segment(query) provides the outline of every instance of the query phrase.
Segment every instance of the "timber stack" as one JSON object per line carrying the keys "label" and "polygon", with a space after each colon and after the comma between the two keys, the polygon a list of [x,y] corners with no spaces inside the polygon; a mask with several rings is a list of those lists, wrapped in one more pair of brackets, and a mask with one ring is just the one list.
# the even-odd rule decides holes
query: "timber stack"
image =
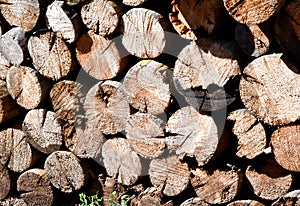
{"label": "timber stack", "polygon": [[222,205],[236,206],[243,205],[300,205],[300,45],[300,0],[254,0],[250,1],[222,0],[121,0],[1,0],[0,5],[0,205],[81,205],[79,194],[103,196],[102,205],[120,204],[128,194],[125,204],[135,206],[153,205],[157,206]]}

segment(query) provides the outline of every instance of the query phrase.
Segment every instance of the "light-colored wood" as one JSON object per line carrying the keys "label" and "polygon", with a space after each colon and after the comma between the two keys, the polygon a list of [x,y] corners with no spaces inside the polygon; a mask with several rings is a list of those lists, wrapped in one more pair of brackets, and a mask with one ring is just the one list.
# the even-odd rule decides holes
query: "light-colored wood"
{"label": "light-colored wood", "polygon": [[163,51],[165,47],[166,43],[166,39],[164,31],[164,22],[163,16],[156,12],[148,9],[142,8],[134,8],[126,12],[122,17],[121,28],[122,38],[122,42],[125,48],[133,55],[139,58],[154,58],[159,56]]}
{"label": "light-colored wood", "polygon": [[122,3],[129,6],[138,6],[147,1],[148,0],[122,0]]}
{"label": "light-colored wood", "polygon": [[0,131],[0,149],[1,153],[0,160],[0,168],[1,170],[2,166],[6,164],[9,160],[11,153],[13,149],[13,139],[11,135],[11,131],[10,133],[8,129],[5,129]]}
{"label": "light-colored wood", "polygon": [[125,93],[127,94],[130,100],[130,104],[141,112],[146,112],[152,114],[161,114],[165,113],[170,103],[171,94],[168,76],[169,71],[168,67],[160,63],[153,60],[142,60],[132,67],[130,68],[125,77],[123,84]]}
{"label": "light-colored wood", "polygon": [[258,58],[253,61],[244,69],[240,84],[240,96],[246,108],[259,119],[270,125],[276,125],[287,124],[296,121],[300,116],[300,98],[299,96],[300,90],[298,86],[300,83],[300,77],[299,73],[293,72],[298,69],[288,61],[290,60],[284,58],[281,54],[270,54]]}
{"label": "light-colored wood", "polygon": [[295,206],[300,205],[300,190],[294,190],[284,195],[273,203],[272,202],[272,206]]}
{"label": "light-colored wood", "polygon": [[3,206],[26,206],[28,205],[24,202],[25,201],[19,198],[8,198],[1,201],[0,199],[0,205]]}
{"label": "light-colored wood", "polygon": [[202,198],[196,197],[192,198],[190,198],[183,202],[180,206],[210,206],[210,204],[209,204],[204,201],[200,199]]}
{"label": "light-colored wood", "polygon": [[229,204],[227,205],[229,206],[265,206],[265,205],[255,200],[238,200],[233,202]]}
{"label": "light-colored wood", "polygon": [[113,138],[115,139],[110,139],[105,142],[102,148],[102,153],[104,165],[109,176],[116,178],[118,182],[127,185],[131,185],[135,183],[139,178],[142,174],[142,166],[141,161],[139,157],[132,149],[129,144],[127,140],[123,138]]}
{"label": "light-colored wood", "polygon": [[[1,183],[0,192],[0,200],[1,200],[5,198],[9,193],[11,185],[11,179],[8,171],[6,167],[2,167],[1,169],[0,167],[0,185]],[[0,205],[2,205],[1,201],[0,201]]]}

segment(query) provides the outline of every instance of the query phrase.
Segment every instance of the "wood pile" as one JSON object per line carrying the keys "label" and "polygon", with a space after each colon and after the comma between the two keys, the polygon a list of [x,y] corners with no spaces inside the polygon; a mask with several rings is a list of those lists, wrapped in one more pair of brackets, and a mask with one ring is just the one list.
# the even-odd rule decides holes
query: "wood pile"
{"label": "wood pile", "polygon": [[147,0],[1,0],[0,5],[0,205],[80,205],[79,193],[103,196],[103,205],[110,205],[108,198],[111,193],[116,192],[116,201],[120,202],[122,195],[130,195],[128,205],[134,206],[155,205],[159,206],[218,205],[238,206],[243,205],[300,205],[300,60],[300,0],[257,0],[247,1],[225,0],[175,0],[171,1]]}

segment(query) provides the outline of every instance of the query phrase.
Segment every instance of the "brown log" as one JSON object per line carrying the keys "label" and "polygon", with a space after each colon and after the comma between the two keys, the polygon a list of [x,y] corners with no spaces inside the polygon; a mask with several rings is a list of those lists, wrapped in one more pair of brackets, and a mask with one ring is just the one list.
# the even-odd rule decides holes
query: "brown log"
{"label": "brown log", "polygon": [[143,8],[134,8],[126,12],[122,17],[121,28],[121,32],[123,35],[122,42],[127,51],[133,55],[139,58],[154,58],[160,55],[165,47],[166,42],[164,30],[165,26],[163,16],[158,13],[154,11]]}
{"label": "brown log", "polygon": [[162,193],[165,195],[170,196],[174,196],[179,194],[184,191],[187,187],[189,182],[190,174],[190,172],[187,164],[185,163],[181,163],[179,159],[175,156],[165,158],[152,160],[149,167],[149,172],[151,183],[156,187],[162,186],[163,188]]}
{"label": "brown log", "polygon": [[281,127],[274,131],[271,137],[271,142],[272,150],[275,156],[276,161],[284,168],[290,171],[300,172],[300,167],[298,159],[300,158],[300,156],[298,150],[300,147],[299,137],[300,133],[300,126],[299,124],[297,125],[293,125],[289,126]]}
{"label": "brown log", "polygon": [[272,206],[296,206],[300,205],[300,190],[294,190],[284,195],[273,203],[272,202]]}
{"label": "brown log", "polygon": [[1,201],[0,199],[0,205],[3,206],[26,206],[28,205],[24,202],[25,201],[19,198],[8,198]]}
{"label": "brown log", "polygon": [[1,13],[7,22],[11,25],[23,28],[26,32],[30,31],[35,27],[39,17],[40,13],[40,5],[38,0],[29,0],[31,1],[23,0],[2,0],[3,4],[1,4]]}
{"label": "brown log", "polygon": [[204,201],[200,199],[202,198],[196,197],[192,198],[190,198],[183,202],[180,206],[210,206],[210,204],[209,204]]}
{"label": "brown log", "polygon": [[[1,200],[5,198],[9,193],[11,185],[11,181],[10,176],[6,167],[4,166],[0,165],[0,185],[1,183],[0,192],[0,200]],[[0,205],[2,205],[1,201],[0,201]]]}
{"label": "brown log", "polygon": [[0,168],[2,168],[1,166],[6,164],[9,160],[11,153],[13,149],[13,139],[11,135],[12,135],[10,131],[11,130],[6,129],[1,131],[0,132],[0,149],[1,153],[0,160]]}
{"label": "brown log", "polygon": [[159,157],[163,153],[165,148],[164,127],[164,122],[156,116],[150,114],[142,113],[138,112],[130,116],[127,122],[125,133],[129,143],[136,153],[145,158],[150,158],[150,159]]}
{"label": "brown log", "polygon": [[138,6],[142,4],[148,0],[122,0],[122,3],[129,6]]}
{"label": "brown log", "polygon": [[299,0],[295,0],[287,3],[286,5],[277,16],[274,24],[275,38],[278,43],[283,50],[297,60],[298,60],[300,54],[299,49],[300,49],[299,44],[300,33],[299,32],[300,24],[299,26],[300,21],[299,12],[300,6],[300,2]]}
{"label": "brown log", "polygon": [[258,24],[264,22],[274,15],[280,10],[283,5],[285,1],[286,0],[277,0],[273,1],[263,0],[248,0],[244,1],[232,0],[223,0],[225,7],[228,11],[228,12],[234,19],[240,23],[245,24]]}
{"label": "brown log", "polygon": [[180,109],[175,112],[169,119],[167,124],[166,131],[175,135],[168,137],[167,142],[168,147],[172,150],[176,152],[180,159],[182,159],[186,156],[193,157],[197,160],[199,166],[207,164],[212,158],[217,149],[220,135],[218,134],[218,130],[217,126],[212,117],[206,115],[202,115],[192,107],[188,106]]}
{"label": "brown log", "polygon": [[50,185],[50,182],[45,174],[45,171],[41,169],[30,169],[20,175],[17,181],[17,189],[21,194],[20,193],[20,198],[24,200],[28,205],[42,205],[49,206],[53,205],[54,199],[53,190]]}
{"label": "brown log", "polygon": [[105,36],[113,34],[116,29],[119,25],[122,13],[122,6],[118,3],[114,1],[102,0],[92,0],[87,2],[88,3],[81,7],[81,15],[83,23],[90,29],[94,31],[95,33],[100,35]]}
{"label": "brown log", "polygon": [[145,112],[153,114],[160,114],[165,112],[170,103],[171,96],[169,83],[168,76],[168,67],[160,63],[153,60],[142,60],[128,70],[123,83],[125,93],[127,94],[130,100],[130,104],[141,112]]}
{"label": "brown log", "polygon": [[18,104],[26,109],[33,109],[40,105],[40,104],[45,98],[48,94],[51,85],[48,80],[44,78],[35,70],[29,67],[23,66],[12,66],[9,71],[6,79],[8,91],[12,98],[16,100]]}
{"label": "brown log", "polygon": [[269,55],[263,56],[256,59],[245,68],[240,83],[240,92],[241,98],[246,108],[259,119],[268,124],[273,125],[287,124],[296,121],[300,116],[300,103],[299,105],[300,98],[298,94],[300,93],[298,85],[300,84],[300,75],[294,71],[298,69],[280,54],[271,54]]}
{"label": "brown log", "polygon": [[104,165],[109,176],[111,176],[117,179],[119,183],[126,185],[131,185],[135,183],[139,178],[142,174],[142,168],[141,161],[139,157],[132,149],[129,144],[127,140],[122,138],[113,138],[115,139],[110,139],[105,142],[102,148],[102,153]]}
{"label": "brown log", "polygon": [[67,151],[56,151],[48,156],[45,162],[44,167],[45,172],[51,183],[54,187],[65,193],[70,193],[80,189],[84,185],[86,181],[86,175],[84,170],[81,164],[79,159],[72,153]]}
{"label": "brown log", "polygon": [[91,76],[99,80],[103,80],[110,79],[114,77],[120,73],[125,67],[127,62],[126,58],[122,58],[121,54],[114,42],[94,33],[92,30],[87,33],[82,35],[77,42],[76,49],[77,58],[79,63],[82,67],[84,71],[88,73]]}
{"label": "brown log", "polygon": [[0,80],[4,80],[5,82],[7,75],[7,74],[10,68],[10,63],[4,56],[0,51]]}
{"label": "brown log", "polygon": [[229,204],[227,205],[229,206],[265,206],[265,205],[255,200],[238,200],[233,202]]}
{"label": "brown log", "polygon": [[130,204],[130,205],[135,206],[162,206],[161,189],[163,188],[159,187],[161,188],[152,187],[148,187],[148,188],[140,193],[137,198],[131,201]]}
{"label": "brown log", "polygon": [[79,36],[81,29],[82,24],[80,19],[80,15],[73,10],[67,6],[66,6],[64,1],[55,1],[47,7],[46,15],[47,25],[50,28],[55,32],[60,32],[62,35],[62,37],[66,42],[71,43],[75,41]]}
{"label": "brown log", "polygon": [[218,31],[223,28],[228,23],[229,17],[224,7],[222,0],[206,0],[202,1],[192,0],[175,0],[171,2],[172,6],[172,13],[169,14],[169,18],[174,28],[181,37],[189,39],[196,40],[198,35],[210,35]]}
{"label": "brown log", "polygon": [[245,109],[240,109],[234,111],[230,113],[226,120],[234,121],[234,125],[231,131],[236,135],[238,142],[238,146],[236,154],[239,157],[245,157],[248,159],[253,159],[259,156],[263,152],[266,147],[267,141],[266,134],[265,130],[263,126],[250,112]]}
{"label": "brown log", "polygon": [[29,111],[26,115],[22,126],[23,130],[27,135],[27,139],[30,144],[39,151],[44,153],[49,154],[55,151],[59,150],[62,145],[62,133],[61,120],[57,117],[55,113],[51,111],[47,111],[46,109],[36,109]]}
{"label": "brown log", "polygon": [[246,176],[250,185],[250,188],[253,189],[254,194],[263,199],[270,200],[274,200],[280,197],[285,194],[291,189],[293,178],[291,174],[287,170],[283,169],[280,165],[278,165],[273,157],[267,156],[263,160],[259,162],[261,164],[252,165],[248,166],[245,173]]}
{"label": "brown log", "polygon": [[194,177],[190,180],[193,186],[198,197],[204,201],[210,204],[220,204],[227,203],[235,198],[239,193],[241,189],[242,184],[242,175],[241,171],[236,171],[232,169],[227,171],[218,169],[212,172],[209,172],[203,169],[198,168],[195,170],[191,170]]}
{"label": "brown log", "polygon": [[72,58],[71,53],[67,45],[62,38],[62,36],[60,33],[48,32],[40,32],[42,33],[37,33],[29,38],[28,45],[28,49],[35,69],[44,76],[53,80],[58,80],[64,77],[72,72],[75,68],[75,66]]}
{"label": "brown log", "polygon": [[125,126],[128,118],[130,114],[130,110],[129,101],[124,92],[122,88],[122,83],[114,81],[106,80],[108,81],[101,81],[91,88],[87,94],[84,105],[86,112],[86,116],[89,122],[94,121],[97,126],[102,133],[106,134],[115,134],[125,130]]}

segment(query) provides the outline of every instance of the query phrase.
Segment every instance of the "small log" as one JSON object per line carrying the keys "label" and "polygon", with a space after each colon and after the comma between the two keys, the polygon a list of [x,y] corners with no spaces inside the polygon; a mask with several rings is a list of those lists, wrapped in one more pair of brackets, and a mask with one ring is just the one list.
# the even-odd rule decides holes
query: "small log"
{"label": "small log", "polygon": [[17,198],[6,198],[8,199],[0,200],[0,205],[3,206],[27,206],[27,205],[24,201],[23,199]]}
{"label": "small log", "polygon": [[0,158],[0,168],[1,170],[1,166],[6,164],[9,160],[11,153],[13,149],[13,138],[12,138],[10,130],[6,129],[1,131],[0,132],[0,149],[1,153]]}
{"label": "small log", "polygon": [[39,151],[44,153],[49,154],[55,151],[59,150],[62,145],[62,131],[61,122],[54,112],[43,109],[36,109],[29,111],[26,115],[22,126],[23,130],[27,135],[27,139],[30,144]]}
{"label": "small log", "polygon": [[159,187],[161,188],[152,187],[148,187],[148,188],[140,193],[137,198],[132,200],[130,203],[133,206],[162,206],[161,199],[161,189],[163,188]]}
{"label": "small log", "polygon": [[164,122],[157,117],[150,114],[140,113],[139,112],[130,116],[127,122],[125,133],[129,143],[136,153],[145,158],[150,158],[150,159],[159,157],[163,153],[165,148],[164,127]]}
{"label": "small log", "polygon": [[122,0],[122,3],[129,6],[138,6],[142,4],[148,0]]}
{"label": "small log", "polygon": [[123,83],[125,93],[127,94],[130,100],[130,104],[141,112],[145,112],[150,113],[155,115],[158,114],[165,113],[168,106],[169,106],[170,102],[171,95],[168,77],[168,67],[160,63],[153,60],[142,60],[128,70]]}
{"label": "small log", "polygon": [[258,58],[253,61],[244,69],[240,84],[240,96],[246,108],[259,119],[270,125],[276,125],[287,124],[296,121],[300,116],[300,100],[299,93],[300,75],[295,72],[296,68],[286,59],[280,54],[270,54]]}
{"label": "small log", "polygon": [[76,49],[77,60],[82,67],[84,71],[88,73],[91,76],[99,80],[103,80],[110,79],[116,76],[124,69],[126,65],[127,59],[122,56],[117,46],[114,42],[94,33],[92,30],[87,33],[82,35],[77,42]]}
{"label": "small log", "polygon": [[40,15],[40,5],[38,0],[29,0],[31,1],[23,0],[2,0],[3,4],[1,4],[1,13],[7,22],[11,25],[23,28],[26,32],[30,31],[35,27],[37,22]]}
{"label": "small log", "polygon": [[42,205],[49,206],[53,205],[54,199],[53,190],[50,185],[50,182],[45,174],[45,171],[41,169],[30,169],[20,175],[17,181],[17,189],[21,194],[20,193],[20,198],[24,200],[28,205]]}
{"label": "small log", "polygon": [[167,124],[166,131],[175,135],[167,137],[167,144],[170,149],[177,152],[176,153],[182,160],[185,156],[194,157],[197,161],[199,166],[207,164],[212,158],[217,149],[220,135],[218,134],[218,130],[217,126],[212,117],[206,115],[202,115],[192,107],[188,106],[180,109],[175,112],[169,119]]}
{"label": "small log", "polygon": [[242,175],[241,171],[236,171],[232,169],[227,171],[218,169],[212,172],[207,171],[203,169],[197,168],[196,170],[192,170],[193,178],[191,179],[191,183],[194,188],[197,195],[200,198],[204,201],[210,204],[222,204],[227,203],[234,199],[239,193],[241,189],[242,183]]}
{"label": "small log", "polygon": [[16,100],[18,104],[26,109],[33,109],[40,105],[41,102],[45,99],[48,94],[51,85],[48,80],[44,78],[35,70],[29,67],[23,66],[12,66],[9,71],[7,75],[7,79],[6,79],[8,91],[12,98]]}
{"label": "small log", "polygon": [[285,3],[285,0],[277,0],[273,1],[263,0],[247,1],[227,0],[223,0],[225,7],[230,15],[237,21],[240,23],[245,24],[258,24],[264,22],[277,13]]}
{"label": "small log", "polygon": [[299,139],[300,131],[300,125],[298,124],[296,125],[287,126],[281,127],[279,128],[274,131],[271,137],[271,141],[272,151],[274,154],[275,158],[279,165],[288,170],[291,171],[299,172],[300,170],[300,166],[299,161],[300,155],[298,151],[299,148],[300,150],[300,143]]}
{"label": "small log", "polygon": [[62,37],[66,42],[71,43],[75,41],[79,36],[79,34],[81,30],[80,15],[73,10],[65,4],[65,1],[55,1],[47,7],[46,15],[47,25],[50,28],[55,32],[60,32],[62,35]]}
{"label": "small log", "polygon": [[116,138],[114,139],[110,139],[105,142],[102,148],[102,153],[104,166],[109,176],[111,176],[117,179],[119,183],[126,185],[131,185],[135,183],[139,178],[142,174],[142,168],[141,161],[139,157],[131,148],[127,140],[122,138]]}
{"label": "small log", "polygon": [[255,200],[238,200],[236,201],[235,201],[227,205],[228,206],[265,206],[265,205]]}
{"label": "small log", "polygon": [[263,126],[250,112],[245,109],[240,109],[234,111],[230,113],[226,120],[234,121],[234,125],[232,131],[236,136],[238,140],[238,146],[236,154],[237,156],[242,158],[245,157],[248,159],[253,159],[261,155],[266,147],[267,142],[266,133]]}
{"label": "small log", "polygon": [[84,185],[86,181],[86,177],[85,172],[81,164],[79,159],[72,153],[67,151],[56,151],[52,153],[52,154],[48,156],[45,162],[44,167],[45,172],[51,183],[54,187],[65,193],[70,193],[80,189]]}
{"label": "small log", "polygon": [[210,204],[209,204],[204,201],[200,199],[202,198],[196,197],[192,197],[194,198],[190,198],[183,202],[180,206],[210,206]]}
{"label": "small log", "polygon": [[28,49],[35,69],[42,75],[55,81],[60,79],[66,76],[72,72],[75,68],[71,54],[71,53],[67,45],[62,38],[62,36],[60,33],[48,32],[43,32],[41,33],[36,33],[29,38],[28,45]]}
{"label": "small log", "polygon": [[165,25],[164,21],[163,16],[158,13],[154,11],[143,8],[133,8],[123,15],[121,24],[122,42],[127,51],[133,55],[139,58],[154,58],[159,56],[163,52],[166,43],[166,39],[164,31]]}
{"label": "small log", "polygon": [[270,200],[274,200],[280,197],[288,192],[291,188],[293,180],[293,176],[288,171],[284,169],[279,165],[278,165],[273,157],[267,156],[266,155],[265,159],[259,162],[260,164],[253,165],[248,166],[245,173],[247,179],[250,185],[248,186],[253,190],[254,194],[263,199]]}
{"label": "small log", "polygon": [[124,130],[128,118],[130,114],[130,107],[128,99],[125,94],[122,88],[122,83],[114,81],[106,80],[108,81],[101,81],[91,88],[87,94],[84,105],[86,112],[86,116],[89,121],[95,121],[95,123],[101,132],[105,134],[115,134]]}
{"label": "small log", "polygon": [[[5,198],[9,193],[11,186],[11,181],[10,176],[8,171],[5,167],[1,165],[0,172],[0,186],[1,184],[0,191],[0,200],[1,200]],[[2,205],[1,201],[0,201],[0,205]]]}
{"label": "small log", "polygon": [[102,36],[105,36],[113,34],[116,29],[119,25],[119,20],[121,19],[122,11],[122,6],[118,3],[113,1],[107,0],[91,0],[81,8],[81,15],[83,23],[90,29],[94,31],[97,35],[98,34]]}
{"label": "small log", "polygon": [[284,195],[273,203],[272,206],[295,206],[300,205],[300,190],[294,190]]}

